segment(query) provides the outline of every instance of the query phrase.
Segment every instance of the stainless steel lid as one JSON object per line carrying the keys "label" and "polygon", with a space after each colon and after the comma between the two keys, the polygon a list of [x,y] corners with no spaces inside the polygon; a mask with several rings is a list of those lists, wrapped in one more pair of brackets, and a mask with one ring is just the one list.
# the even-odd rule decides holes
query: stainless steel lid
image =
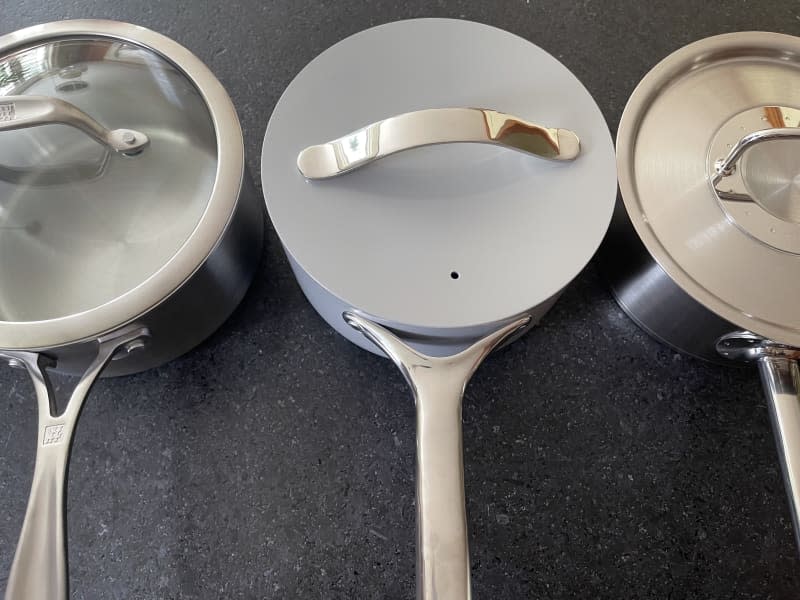
{"label": "stainless steel lid", "polygon": [[617,138],[618,175],[623,200],[634,227],[657,262],[691,296],[722,317],[738,326],[783,343],[800,346],[800,198],[800,139],[800,103],[800,38],[774,33],[748,32],[721,35],[696,42],[673,53],[647,74],[632,95],[622,117]]}
{"label": "stainless steel lid", "polygon": [[222,87],[197,58],[171,40],[137,26],[103,21],[75,21],[38,26],[0,38],[0,348],[36,348],[60,345],[118,327],[159,303],[186,280],[212,250],[236,205],[243,171],[242,137],[234,110]]}
{"label": "stainless steel lid", "polygon": [[[460,20],[422,19],[385,24],[349,37],[315,58],[290,84],[276,106],[266,132],[262,158],[264,192],[271,219],[288,253],[308,275],[338,298],[381,321],[408,330],[474,327],[505,320],[553,297],[583,268],[598,246],[609,223],[616,191],[613,146],[604,118],[590,94],[563,64],[532,43],[494,27]],[[570,129],[580,138],[580,155],[572,162],[553,162],[495,146],[460,143],[421,148],[395,155],[342,176],[309,182],[298,169],[298,155],[305,148],[333,140],[371,123],[401,115],[383,124],[381,134],[400,131],[409,112],[456,107],[478,107],[503,111],[551,128]],[[490,111],[444,111],[455,119],[448,127],[468,127],[470,141],[481,134],[482,119],[491,130]],[[407,138],[425,144],[438,143],[436,110],[414,115],[413,120],[427,125]],[[378,155],[396,150],[382,136],[379,149],[374,127],[352,137],[375,143]],[[335,152],[353,151],[357,140],[348,138]],[[329,147],[327,167],[337,164]]]}

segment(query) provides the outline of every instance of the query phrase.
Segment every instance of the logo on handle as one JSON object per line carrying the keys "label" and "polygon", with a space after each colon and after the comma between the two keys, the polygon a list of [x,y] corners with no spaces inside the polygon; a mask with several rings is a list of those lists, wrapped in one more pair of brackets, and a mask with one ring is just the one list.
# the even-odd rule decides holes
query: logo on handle
{"label": "logo on handle", "polygon": [[4,103],[0,103],[0,122],[6,122],[15,120],[16,116],[15,103],[11,102],[6,102]]}
{"label": "logo on handle", "polygon": [[58,444],[62,442],[64,438],[64,424],[58,424],[45,427],[42,445],[45,446]]}

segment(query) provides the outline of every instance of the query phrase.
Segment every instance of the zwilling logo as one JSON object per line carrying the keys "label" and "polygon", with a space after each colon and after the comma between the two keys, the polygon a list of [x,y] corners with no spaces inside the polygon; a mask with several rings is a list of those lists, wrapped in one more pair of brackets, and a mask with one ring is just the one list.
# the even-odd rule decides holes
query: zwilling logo
{"label": "zwilling logo", "polygon": [[45,427],[42,445],[44,446],[57,444],[62,442],[64,437],[64,424],[54,425]]}
{"label": "zwilling logo", "polygon": [[5,122],[14,120],[16,118],[15,111],[15,105],[12,101],[12,103],[0,103],[0,122]]}

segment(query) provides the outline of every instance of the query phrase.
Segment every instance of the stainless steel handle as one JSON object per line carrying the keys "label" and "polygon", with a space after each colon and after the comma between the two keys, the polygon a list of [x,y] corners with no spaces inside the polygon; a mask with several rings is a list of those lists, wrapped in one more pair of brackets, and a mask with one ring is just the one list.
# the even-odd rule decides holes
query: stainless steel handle
{"label": "stainless steel handle", "polygon": [[[731,149],[726,157],[720,159],[715,162],[715,167],[718,179],[732,175],[735,170],[736,164],[746,150],[761,143],[773,140],[784,139],[800,139],[800,127],[792,126],[787,126],[783,127],[769,128],[752,132],[741,138]],[[777,109],[784,107],[774,107]],[[771,107],[765,107],[767,110]]]}
{"label": "stainless steel handle", "polygon": [[787,493],[796,541],[800,548],[800,395],[800,366],[797,361],[789,358],[767,356],[758,360],[758,366],[764,390],[767,398]]}
{"label": "stainless steel handle", "polygon": [[0,131],[14,130],[49,124],[63,124],[79,129],[103,145],[114,151],[128,155],[139,153],[149,142],[149,138],[143,133],[129,129],[121,129],[109,130],[72,104],[61,99],[43,96],[2,96],[0,100]]}
{"label": "stainless steel handle", "polygon": [[5,600],[67,600],[69,596],[65,511],[66,503],[65,495],[67,468],[74,430],[84,401],[97,378],[117,351],[132,344],[139,344],[139,340],[148,335],[147,330],[139,327],[128,327],[113,335],[99,340],[97,355],[77,384],[63,412],[58,413],[55,397],[45,370],[53,364],[47,358],[37,353],[17,351],[0,351],[0,358],[4,359],[12,366],[26,369],[33,382],[37,400],[39,418],[36,457],[32,486],[20,537],[8,579]]}
{"label": "stainless steel handle", "polygon": [[414,350],[385,328],[359,315],[348,312],[343,315],[346,321],[382,349],[399,367],[414,392],[417,418],[417,600],[469,600],[471,593],[466,510],[465,503],[461,413],[463,392],[469,380],[484,359],[493,349],[529,323],[530,317],[522,317],[492,333],[458,354],[447,357],[429,357]]}
{"label": "stainless steel handle", "polygon": [[748,332],[737,332],[721,337],[716,346],[722,355],[734,359],[752,361],[757,363],[764,391],[767,399],[786,489],[789,499],[790,511],[797,545],[800,547],[800,366],[797,361],[800,357],[800,349],[790,347],[775,343]]}
{"label": "stainless steel handle", "polygon": [[574,160],[581,150],[578,136],[570,130],[544,127],[495,110],[471,108],[442,108],[423,110],[402,114],[374,123],[328,143],[308,147],[298,154],[297,167],[307,179],[323,179],[343,174],[400,151],[428,145],[463,142],[495,144],[543,158],[562,161]]}

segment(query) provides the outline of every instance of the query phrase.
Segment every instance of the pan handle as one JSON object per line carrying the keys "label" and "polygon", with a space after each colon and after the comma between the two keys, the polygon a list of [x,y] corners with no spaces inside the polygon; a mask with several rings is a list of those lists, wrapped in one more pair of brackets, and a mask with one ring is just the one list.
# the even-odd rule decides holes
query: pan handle
{"label": "pan handle", "polygon": [[560,161],[573,161],[580,153],[580,140],[575,133],[566,129],[548,128],[499,111],[474,108],[438,108],[405,113],[371,124],[330,142],[305,148],[298,156],[297,165],[303,176],[309,179],[323,179],[343,174],[400,151],[429,145],[465,142],[495,144],[542,158]]}
{"label": "pan handle", "polygon": [[755,361],[758,367],[764,391],[767,399],[786,489],[788,496],[796,543],[800,548],[800,363],[800,349],[790,347],[772,342],[749,332],[737,332],[721,337],[716,346],[722,355],[735,359]]}
{"label": "pan handle", "polygon": [[798,394],[800,383],[800,366],[796,360],[784,357],[766,356],[758,359],[758,366],[764,390],[768,399],[770,414],[779,454],[784,479],[788,495],[796,542],[800,547],[800,398]]}
{"label": "pan handle", "polygon": [[30,495],[20,537],[8,579],[5,600],[67,600],[69,596],[65,510],[66,506],[66,483],[69,457],[75,426],[85,399],[99,375],[118,350],[138,346],[142,338],[148,335],[147,330],[139,327],[129,327],[113,335],[99,340],[97,355],[77,384],[63,412],[58,413],[55,396],[45,369],[55,366],[53,362],[42,354],[20,351],[0,351],[0,357],[14,367],[26,369],[33,382],[37,400],[39,417],[35,466]]}
{"label": "pan handle", "polygon": [[142,151],[149,142],[149,138],[143,133],[128,129],[109,130],[73,104],[60,99],[46,96],[1,96],[0,101],[0,131],[6,131],[26,128],[49,124],[62,124],[77,128],[111,150],[128,155],[136,154]]}
{"label": "pan handle", "polygon": [[469,379],[487,355],[496,347],[531,322],[529,316],[516,319],[457,354],[449,357],[429,357],[414,350],[385,328],[357,314],[346,312],[343,316],[349,324],[382,349],[398,366],[413,390],[417,415],[417,600],[468,600],[471,596],[467,525],[465,499],[461,417],[463,393]]}

